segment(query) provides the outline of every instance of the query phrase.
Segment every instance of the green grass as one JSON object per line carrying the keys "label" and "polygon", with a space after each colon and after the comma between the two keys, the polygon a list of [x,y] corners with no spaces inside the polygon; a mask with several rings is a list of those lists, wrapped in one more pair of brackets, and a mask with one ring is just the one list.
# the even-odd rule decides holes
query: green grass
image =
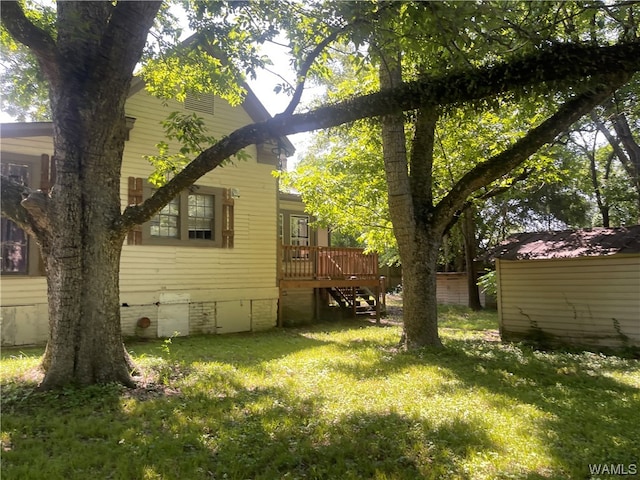
{"label": "green grass", "polygon": [[42,393],[32,391],[38,379],[34,372],[42,349],[4,350],[1,363],[2,397],[2,479],[270,479],[291,478],[358,479],[477,479],[536,478],[589,479],[589,463],[639,464],[637,442],[640,437],[640,362],[596,353],[540,352],[525,346],[488,341],[487,329],[496,329],[496,313],[475,313],[459,308],[441,309],[444,350],[423,349],[409,354],[396,349],[401,329],[396,325],[379,327],[354,321],[254,334],[182,338],[127,345],[144,371],[143,388],[128,390],[115,385]]}

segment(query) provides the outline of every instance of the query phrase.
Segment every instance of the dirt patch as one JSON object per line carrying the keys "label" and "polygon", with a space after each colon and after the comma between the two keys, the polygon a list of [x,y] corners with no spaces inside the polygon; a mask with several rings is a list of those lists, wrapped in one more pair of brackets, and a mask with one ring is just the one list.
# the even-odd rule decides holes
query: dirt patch
{"label": "dirt patch", "polygon": [[136,388],[126,389],[123,393],[123,398],[132,398],[139,401],[153,400],[159,398],[172,397],[181,395],[181,391],[179,389],[173,388],[163,384],[153,383],[145,383],[139,379],[134,378],[138,385]]}

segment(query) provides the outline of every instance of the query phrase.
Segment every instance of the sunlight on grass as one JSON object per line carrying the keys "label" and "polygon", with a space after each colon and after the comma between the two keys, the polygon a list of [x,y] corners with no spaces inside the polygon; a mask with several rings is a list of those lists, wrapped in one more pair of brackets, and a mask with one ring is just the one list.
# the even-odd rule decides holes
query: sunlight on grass
{"label": "sunlight on grass", "polygon": [[525,346],[486,341],[487,331],[497,328],[496,314],[445,307],[441,312],[444,349],[424,349],[410,353],[397,350],[400,328],[397,324],[380,327],[364,322],[350,321],[262,333],[173,339],[170,344],[160,341],[133,344],[128,347],[143,370],[143,388],[130,391],[114,385],[36,394],[32,374],[43,350],[4,351],[2,363],[2,478],[44,479],[117,478],[168,479],[251,478],[404,479],[589,478],[589,463],[635,463],[640,426],[640,369],[638,361],[586,352],[540,352]]}

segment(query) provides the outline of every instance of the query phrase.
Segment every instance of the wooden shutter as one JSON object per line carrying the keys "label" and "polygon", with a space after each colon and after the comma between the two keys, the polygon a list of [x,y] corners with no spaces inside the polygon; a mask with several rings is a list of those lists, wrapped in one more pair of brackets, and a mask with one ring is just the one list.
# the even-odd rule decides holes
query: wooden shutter
{"label": "wooden shutter", "polygon": [[[143,178],[129,177],[128,180],[128,205],[136,205],[142,203],[143,199]],[[142,244],[142,225],[137,225],[129,231],[127,238],[127,245],[138,245]]]}
{"label": "wooden shutter", "polygon": [[47,154],[41,154],[40,177],[40,190],[46,193],[52,188],[55,183],[56,179],[56,172],[55,159]]}
{"label": "wooden shutter", "polygon": [[230,189],[223,189],[222,202],[222,248],[233,248],[234,244],[234,199],[232,198]]}

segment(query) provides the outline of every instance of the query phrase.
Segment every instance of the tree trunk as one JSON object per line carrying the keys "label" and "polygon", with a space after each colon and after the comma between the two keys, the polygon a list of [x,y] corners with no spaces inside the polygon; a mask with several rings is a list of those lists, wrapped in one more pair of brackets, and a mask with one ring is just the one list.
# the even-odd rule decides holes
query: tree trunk
{"label": "tree trunk", "polygon": [[40,388],[49,389],[72,384],[88,384],[116,382],[132,386],[131,365],[121,339],[119,295],[119,269],[121,250],[126,231],[121,222],[120,189],[121,167],[126,136],[125,103],[135,67],[139,61],[150,29],[161,5],[159,1],[141,2],[57,2],[56,36],[52,37],[29,21],[18,3],[3,4],[2,23],[14,38],[30,48],[48,82],[53,124],[54,161],[56,166],[56,183],[47,195],[31,196],[20,203],[26,212],[26,222],[41,247],[47,275],[49,314],[49,337],[43,361],[45,376]]}
{"label": "tree trunk", "polygon": [[[437,316],[436,280],[438,253],[443,232],[431,229],[428,221],[432,198],[431,185],[431,165],[434,127],[437,116],[420,113],[417,123],[412,152],[412,162],[411,179],[409,173],[403,114],[387,115],[381,119],[383,152],[388,189],[389,209],[403,267],[403,333],[401,343],[405,348],[412,349],[427,346],[442,346],[438,333]],[[380,68],[381,88],[389,88],[401,84],[400,60],[386,56]],[[419,157],[424,163],[418,162]]]}
{"label": "tree trunk", "polygon": [[119,269],[122,244],[127,231],[117,226],[121,215],[120,194],[121,167],[127,130],[124,109],[129,83],[103,81],[100,90],[87,86],[74,70],[64,72],[66,80],[52,101],[55,130],[54,139],[54,158],[57,174],[56,183],[49,195],[49,217],[53,219],[49,234],[40,239],[47,276],[49,311],[49,338],[43,361],[45,376],[40,388],[47,389],[56,388],[69,384],[119,383],[131,386],[130,364],[121,337],[119,285]]}
{"label": "tree trunk", "polygon": [[124,108],[116,108],[112,111],[87,115],[77,112],[62,100],[57,106],[59,110],[65,110],[67,115],[58,115],[58,134],[55,139],[55,159],[57,166],[57,182],[50,196],[51,214],[55,219],[50,236],[43,241],[42,247],[47,275],[49,310],[49,338],[43,362],[46,373],[41,388],[46,389],[59,387],[70,383],[85,384],[116,382],[131,386],[130,364],[121,339],[119,284],[119,270],[121,250],[125,233],[114,227],[120,216],[120,169],[126,132]]}
{"label": "tree trunk", "polygon": [[437,279],[437,261],[441,240],[438,235],[423,231],[416,231],[410,246],[408,241],[402,241],[404,248],[400,249],[403,268],[403,345],[407,350],[427,346],[442,347],[438,332],[436,283]]}
{"label": "tree trunk", "polygon": [[41,385],[42,389],[56,388],[69,384],[87,384],[116,382],[129,386],[134,386],[130,374],[131,364],[122,342],[121,333],[118,280],[121,243],[112,239],[99,240],[79,237],[75,235],[65,235],[58,244],[52,247],[53,252],[67,249],[64,244],[73,244],[76,253],[66,256],[51,254],[46,256],[49,310],[49,338],[43,361],[45,377]]}
{"label": "tree trunk", "polygon": [[476,249],[477,242],[476,238],[475,207],[472,205],[465,210],[462,216],[462,227],[464,243],[465,257],[465,262],[467,277],[468,303],[468,307],[475,311],[480,311],[482,307],[480,299],[479,288],[477,284],[477,269],[475,265]]}

